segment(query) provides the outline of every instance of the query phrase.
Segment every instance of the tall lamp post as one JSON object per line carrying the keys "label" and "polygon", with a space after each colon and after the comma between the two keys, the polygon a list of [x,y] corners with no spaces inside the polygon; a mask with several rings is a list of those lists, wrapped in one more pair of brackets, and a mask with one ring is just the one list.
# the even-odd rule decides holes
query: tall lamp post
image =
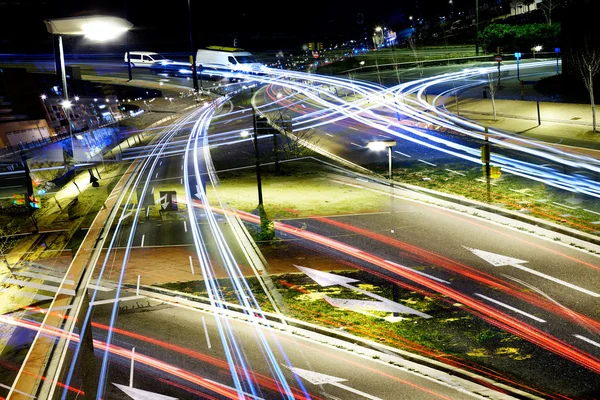
{"label": "tall lamp post", "polygon": [[479,0],[475,0],[475,19],[476,33],[475,40],[476,52],[476,56],[479,56],[479,41],[478,37],[479,27],[479,8],[478,3],[479,5]]}
{"label": "tall lamp post", "polygon": [[[197,69],[195,53],[193,38],[193,28],[191,8],[190,0],[188,0],[188,22],[189,26],[190,46],[190,53],[191,53],[189,57],[191,65],[194,90],[197,94],[199,91]],[[202,68],[199,73],[202,74]]]}
{"label": "tall lamp post", "polygon": [[62,37],[65,35],[73,35],[84,36],[93,41],[103,42],[117,38],[131,28],[133,24],[123,18],[107,16],[91,16],[89,17],[78,17],[58,19],[49,19],[44,22],[49,33],[58,36],[59,53],[63,91],[63,97],[65,101],[69,100],[68,96],[65,67]]}
{"label": "tall lamp post", "polygon": [[375,151],[379,151],[387,149],[388,151],[388,178],[392,187],[393,187],[392,162],[392,148],[398,143],[394,140],[382,140],[380,141],[371,141],[366,144],[368,148]]}

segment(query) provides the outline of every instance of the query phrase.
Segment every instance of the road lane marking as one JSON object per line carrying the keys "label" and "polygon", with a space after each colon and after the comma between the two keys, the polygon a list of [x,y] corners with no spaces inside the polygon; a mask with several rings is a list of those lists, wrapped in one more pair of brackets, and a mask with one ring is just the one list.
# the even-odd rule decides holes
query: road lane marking
{"label": "road lane marking", "polygon": [[154,187],[152,187],[151,194],[154,194]]}
{"label": "road lane marking", "polygon": [[146,234],[142,235],[141,242],[141,246],[139,247],[144,247],[144,243],[145,235]]}
{"label": "road lane marking", "polygon": [[187,234],[187,224],[185,220],[183,221],[184,223],[184,229]]}
{"label": "road lane marking", "polygon": [[577,207],[573,207],[565,205],[561,203],[553,202],[553,204],[570,209],[575,210],[577,209]]}
{"label": "road lane marking", "polygon": [[437,165],[420,159],[417,160],[419,161],[426,164],[436,167],[437,167]]}
{"label": "road lane marking", "polygon": [[453,173],[463,176],[467,176],[466,175],[460,172],[448,169],[445,169],[445,170],[450,172]]}
{"label": "road lane marking", "polygon": [[11,387],[0,383],[0,387],[6,389],[10,391],[12,388],[14,392],[25,396],[29,398],[35,399],[36,397],[16,389],[14,389]]}
{"label": "road lane marking", "polygon": [[393,151],[396,153],[402,155],[406,157],[412,158],[411,157],[410,155],[409,155],[396,150]]}
{"label": "road lane marking", "polygon": [[211,345],[210,338],[208,332],[206,323],[205,318],[206,317],[202,316],[202,320],[205,333],[207,343],[208,347],[208,349],[211,349]]}
{"label": "road lane marking", "polygon": [[195,274],[194,271],[192,256],[189,256],[189,260],[192,274]]}
{"label": "road lane marking", "polygon": [[527,263],[527,261],[514,258],[481,250],[470,248],[463,246],[477,256],[481,258],[495,267],[510,266],[551,281],[570,288],[595,297],[600,297],[600,294],[594,292],[581,287],[559,279],[530,268],[520,265],[523,263]]}
{"label": "road lane marking", "polygon": [[122,297],[118,299],[114,298],[115,299],[99,300],[101,301],[90,302],[89,305],[92,306],[103,305],[110,304],[114,303],[118,301],[121,302],[125,301],[136,300],[145,298],[145,296],[139,295],[140,296],[135,295],[137,296]]}
{"label": "road lane marking", "polygon": [[364,147],[360,145],[353,142],[350,142],[351,144],[355,146],[363,148],[361,147]]}
{"label": "road lane marking", "polygon": [[600,215],[600,213],[587,209],[585,209],[583,210],[594,214]]}
{"label": "road lane marking", "polygon": [[89,289],[102,291],[107,292],[115,290],[113,288],[109,288],[101,286],[93,285],[94,284],[90,284],[86,287]]}
{"label": "road lane marking", "polygon": [[[40,284],[32,282],[23,281],[11,278],[6,278],[2,280],[2,283],[6,283],[38,289],[56,293],[59,289],[59,287],[48,285]],[[75,290],[62,288],[59,292],[71,296],[75,296]]]}
{"label": "road lane marking", "polygon": [[[333,137],[333,135],[328,133],[324,133],[328,136]],[[20,187],[20,186],[21,185],[17,186]]]}
{"label": "road lane marking", "polygon": [[573,336],[575,337],[586,342],[591,344],[595,346],[600,348],[600,343],[599,343],[588,338],[580,335],[577,335],[577,334]]}
{"label": "road lane marking", "polygon": [[155,179],[159,178],[158,177],[158,171],[155,176]]}
{"label": "road lane marking", "polygon": [[[40,279],[46,280],[48,281],[60,283],[63,282],[63,279],[52,276],[45,275],[36,273],[23,271],[21,271],[13,273],[13,275],[23,276]],[[67,284],[73,285],[74,281],[73,280],[65,279],[64,282]]]}
{"label": "road lane marking", "polygon": [[475,293],[475,295],[491,302],[520,314],[535,320],[539,322],[545,323],[546,321],[533,315],[518,309],[509,305],[483,295],[478,293]]}

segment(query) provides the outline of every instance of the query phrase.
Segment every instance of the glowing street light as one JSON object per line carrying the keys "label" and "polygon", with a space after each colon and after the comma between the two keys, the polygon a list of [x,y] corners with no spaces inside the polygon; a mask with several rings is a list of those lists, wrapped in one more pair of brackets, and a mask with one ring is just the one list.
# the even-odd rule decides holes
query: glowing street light
{"label": "glowing street light", "polygon": [[69,109],[72,107],[72,102],[68,100],[65,100],[61,102],[61,105],[63,108],[68,110]]}
{"label": "glowing street light", "polygon": [[62,39],[62,35],[75,35],[84,36],[93,41],[98,41],[102,42],[114,39],[121,35],[131,28],[134,24],[122,18],[107,16],[91,16],[89,17],[79,17],[56,19],[48,19],[44,21],[48,32],[58,36],[58,40],[62,81],[63,87],[63,95],[65,100],[68,100],[63,46]]}
{"label": "glowing street light", "polygon": [[40,96],[42,100],[46,100],[47,98],[48,97],[44,94],[43,94]]}
{"label": "glowing street light", "polygon": [[250,136],[250,134],[248,130],[243,130],[240,132],[240,136],[244,138],[246,138]]}
{"label": "glowing street light", "polygon": [[367,143],[367,148],[374,151],[381,151],[387,148],[388,152],[388,163],[389,165],[388,176],[391,186],[393,186],[392,173],[392,148],[398,143],[394,140],[379,140],[377,141],[371,141]]}

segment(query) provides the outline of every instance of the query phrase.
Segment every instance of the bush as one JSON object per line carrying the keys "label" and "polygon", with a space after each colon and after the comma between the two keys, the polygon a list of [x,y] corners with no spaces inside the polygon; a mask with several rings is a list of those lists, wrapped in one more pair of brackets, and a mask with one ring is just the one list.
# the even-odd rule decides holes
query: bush
{"label": "bush", "polygon": [[551,25],[545,24],[531,24],[514,26],[506,24],[490,24],[479,35],[480,41],[489,53],[495,53],[499,46],[503,52],[519,51],[528,52],[535,46],[541,45],[544,51],[549,51],[558,46],[560,38],[560,32],[561,28],[560,24],[555,24]]}

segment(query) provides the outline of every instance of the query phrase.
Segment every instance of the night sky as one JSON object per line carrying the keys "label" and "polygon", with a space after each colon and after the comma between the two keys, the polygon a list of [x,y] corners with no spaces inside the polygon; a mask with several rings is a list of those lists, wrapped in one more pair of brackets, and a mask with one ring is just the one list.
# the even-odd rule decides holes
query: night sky
{"label": "night sky", "polygon": [[[355,38],[366,29],[370,32],[375,25],[384,24],[391,27],[400,27],[408,23],[408,15],[427,15],[444,14],[450,10],[447,0],[403,0],[374,2],[330,0],[325,1],[305,0],[295,3],[280,1],[265,1],[251,2],[191,0],[195,47],[210,45],[232,46],[234,37],[238,38],[239,46],[255,50],[275,49],[280,48],[297,49],[304,43],[311,41],[334,43]],[[94,14],[124,16],[127,12],[127,17],[135,26],[129,38],[132,49],[150,49],[156,51],[189,51],[188,0],[153,1],[143,0],[59,0],[6,0],[0,3],[0,13],[3,22],[0,26],[0,52],[40,52],[51,51],[51,41],[43,23],[44,19]],[[70,38],[69,43],[80,51],[90,47],[91,51],[120,51],[124,45],[120,43],[89,47],[78,38]],[[454,7],[469,4],[470,0],[454,0]],[[357,24],[358,13],[363,15],[364,24]]]}

